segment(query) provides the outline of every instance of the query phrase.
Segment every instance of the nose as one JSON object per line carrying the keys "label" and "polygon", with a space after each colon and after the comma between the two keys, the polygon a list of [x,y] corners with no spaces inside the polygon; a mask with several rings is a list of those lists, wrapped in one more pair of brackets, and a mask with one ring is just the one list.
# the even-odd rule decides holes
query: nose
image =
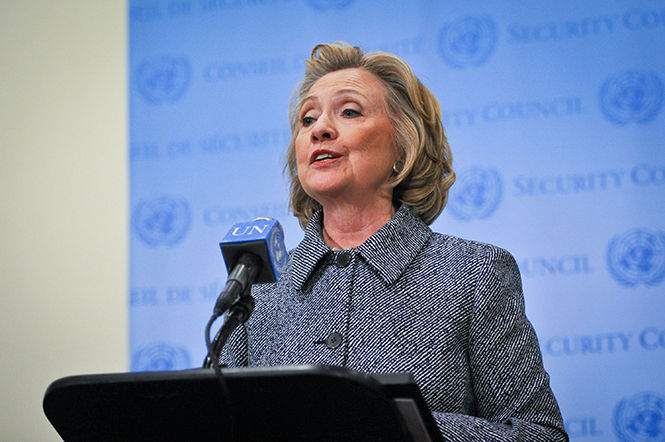
{"label": "nose", "polygon": [[323,142],[323,141],[335,139],[337,136],[337,131],[331,119],[324,114],[315,120],[314,127],[311,132],[313,141]]}

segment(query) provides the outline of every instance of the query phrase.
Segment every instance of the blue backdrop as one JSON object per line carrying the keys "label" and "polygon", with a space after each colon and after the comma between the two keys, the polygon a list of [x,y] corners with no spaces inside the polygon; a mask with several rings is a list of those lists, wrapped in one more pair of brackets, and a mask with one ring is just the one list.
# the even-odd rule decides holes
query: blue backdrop
{"label": "blue backdrop", "polygon": [[665,441],[665,55],[665,5],[660,1],[582,2],[575,0],[537,2],[509,1],[231,0],[130,0],[130,105],[131,217],[130,345],[132,370],[179,369],[200,366],[204,356],[203,328],[227,275],[217,244],[233,223],[261,216],[275,217],[283,224],[289,249],[303,238],[296,219],[287,213],[287,185],[281,169],[288,140],[287,106],[291,91],[304,72],[303,61],[316,43],[344,40],[369,51],[385,50],[402,56],[440,100],[458,179],[451,191],[449,205],[431,227],[437,231],[496,244],[513,252],[522,272],[528,314],[537,331],[546,366],[572,440]]}

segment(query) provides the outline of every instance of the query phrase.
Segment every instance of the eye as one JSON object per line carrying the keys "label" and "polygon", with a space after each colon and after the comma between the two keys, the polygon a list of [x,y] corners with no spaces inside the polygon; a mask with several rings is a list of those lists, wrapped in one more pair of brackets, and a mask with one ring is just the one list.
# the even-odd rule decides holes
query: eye
{"label": "eye", "polygon": [[302,118],[301,122],[303,127],[306,127],[312,124],[315,120],[313,117],[309,116],[306,116]]}
{"label": "eye", "polygon": [[355,110],[356,109],[346,108],[348,109],[344,109],[342,113],[344,117],[349,118],[353,118],[361,115],[359,111]]}

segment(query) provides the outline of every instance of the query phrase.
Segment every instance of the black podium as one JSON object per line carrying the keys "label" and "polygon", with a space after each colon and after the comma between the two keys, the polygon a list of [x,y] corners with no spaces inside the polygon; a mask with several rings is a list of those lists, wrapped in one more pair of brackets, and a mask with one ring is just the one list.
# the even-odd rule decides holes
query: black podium
{"label": "black podium", "polygon": [[64,441],[224,441],[230,414],[235,414],[236,441],[276,441],[413,442],[442,440],[431,414],[410,374],[405,373],[374,375],[370,376],[337,367],[313,366],[225,369],[223,373],[231,397],[228,403],[222,395],[219,381],[212,369],[158,372],[88,375],[67,377],[55,381],[47,389],[43,403],[45,414]]}

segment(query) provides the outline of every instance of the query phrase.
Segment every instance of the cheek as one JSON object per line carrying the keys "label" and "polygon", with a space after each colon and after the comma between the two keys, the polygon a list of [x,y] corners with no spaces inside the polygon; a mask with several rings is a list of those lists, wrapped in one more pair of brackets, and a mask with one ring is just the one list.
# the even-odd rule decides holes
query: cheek
{"label": "cheek", "polygon": [[303,179],[306,179],[306,175],[308,171],[307,166],[309,163],[309,154],[308,149],[301,140],[300,143],[297,137],[295,144],[295,153],[296,167],[297,173],[302,184]]}
{"label": "cheek", "polygon": [[366,151],[368,155],[375,163],[378,167],[379,165],[383,166],[387,164],[392,168],[392,166],[398,157],[397,150],[395,147],[393,138],[385,133],[379,133],[370,140],[369,140],[364,144],[369,147]]}
{"label": "cheek", "polygon": [[296,163],[299,165],[305,161],[308,155],[307,148],[303,142],[302,137],[298,134],[295,141],[295,153]]}

